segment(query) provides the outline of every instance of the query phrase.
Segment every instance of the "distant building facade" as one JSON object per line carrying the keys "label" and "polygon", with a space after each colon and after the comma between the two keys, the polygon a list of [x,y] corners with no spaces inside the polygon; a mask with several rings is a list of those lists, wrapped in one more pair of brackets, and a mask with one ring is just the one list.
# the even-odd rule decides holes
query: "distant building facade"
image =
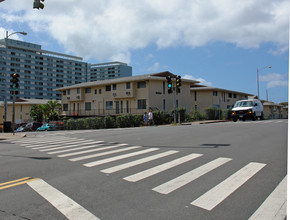
{"label": "distant building facade", "polygon": [[105,80],[123,77],[127,77],[132,76],[132,67],[127,65],[126,63],[118,62],[106,62],[108,63],[90,64],[90,70],[88,73],[88,80],[86,81],[92,81]]}
{"label": "distant building facade", "polygon": [[192,110],[197,110],[202,113],[205,113],[205,109],[209,107],[224,109],[230,109],[234,106],[235,102],[239,100],[248,99],[248,96],[252,96],[252,94],[229,90],[218,88],[199,85],[194,85],[190,88],[191,96],[191,102]]}
{"label": "distant building facade", "polygon": [[12,72],[20,75],[20,83],[19,93],[15,98],[34,99],[47,99],[60,100],[61,96],[60,92],[54,90],[57,88],[73,85],[89,81],[102,80],[116,78],[126,76],[132,76],[132,68],[125,63],[117,62],[90,65],[89,63],[83,62],[83,58],[41,49],[41,45],[10,39],[0,39],[0,101],[4,100],[6,94],[7,100],[12,100],[12,96],[10,94],[10,89],[11,85],[10,81]]}
{"label": "distant building facade", "polygon": [[[175,100],[173,93],[168,93],[167,82],[166,76],[170,76],[174,77],[173,73],[165,72],[127,77],[125,77],[114,79],[83,83],[76,85],[59,88],[57,91],[61,91],[62,95],[62,115],[71,116],[97,116],[130,114],[142,114],[149,111],[151,109],[165,111],[170,113],[174,108],[174,99],[176,107],[184,107],[189,112],[191,108],[190,103],[190,86],[198,82],[198,81],[183,79],[181,88],[179,93],[175,95]],[[172,83],[175,83],[174,78]]]}

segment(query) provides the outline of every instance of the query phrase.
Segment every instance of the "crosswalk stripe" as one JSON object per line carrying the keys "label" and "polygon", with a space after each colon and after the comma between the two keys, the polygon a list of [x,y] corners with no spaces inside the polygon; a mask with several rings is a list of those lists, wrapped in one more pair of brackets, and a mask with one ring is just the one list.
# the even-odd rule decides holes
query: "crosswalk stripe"
{"label": "crosswalk stripe", "polygon": [[62,137],[53,137],[53,140],[52,137],[42,138],[24,139],[26,140],[24,140],[22,139],[18,141],[14,141],[14,142],[26,144],[24,143],[37,143],[37,144],[39,143],[54,142],[58,140],[65,140],[78,139],[76,138],[64,137],[60,136]]}
{"label": "crosswalk stripe", "polygon": [[101,160],[95,161],[89,163],[83,164],[83,165],[87,167],[91,167],[107,163],[122,159],[124,159],[130,157],[139,155],[154,151],[159,150],[159,148],[151,148],[144,150],[135,152],[122,155],[109,158]]}
{"label": "crosswalk stripe", "polygon": [[[71,139],[69,142],[59,143],[58,142],[56,143],[42,144],[41,146],[37,146],[31,145],[25,146],[33,149],[43,149],[48,148],[59,147],[64,145],[71,144],[86,143],[88,140],[82,140],[73,141],[72,143]],[[90,141],[91,141],[93,140],[89,140]]]}
{"label": "crosswalk stripe", "polygon": [[129,147],[116,150],[112,151],[105,152],[101,153],[88,155],[75,158],[69,159],[71,161],[77,161],[93,158],[106,155],[117,153],[130,150],[142,147],[140,146],[132,146],[134,147]]}
{"label": "crosswalk stripe", "polygon": [[48,143],[34,144],[28,143],[30,144],[21,144],[21,145],[29,148],[30,147],[41,147],[46,146],[48,145],[53,146],[61,144],[76,142],[81,141],[87,141],[84,139],[71,139],[73,140],[69,139],[71,140],[64,140],[56,141]]}
{"label": "crosswalk stripe", "polygon": [[263,168],[266,164],[252,162],[247,165],[238,171],[222,182],[195,200],[190,204],[210,211],[214,208],[242,185],[252,177]]}
{"label": "crosswalk stripe", "polygon": [[160,165],[143,171],[132,175],[124,178],[126,180],[132,182],[136,182],[138,181],[154,175],[179,165],[191,160],[199,157],[203,155],[201,154],[197,154],[193,153],[193,154],[188,155],[177,159]]}
{"label": "crosswalk stripe", "polygon": [[153,190],[162,194],[168,194],[177,189],[189,183],[203,175],[211,171],[228,162],[232,160],[231,158],[222,158],[222,157],[217,159],[199,167],[180,176],[163,184],[153,188]]}
{"label": "crosswalk stripe", "polygon": [[83,219],[92,220],[100,220],[97,217],[83,207],[67,196],[41,179],[40,179],[33,181],[26,183],[41,196],[44,198],[62,213],[67,218],[73,220]]}
{"label": "crosswalk stripe", "polygon": [[88,153],[95,152],[99,151],[104,150],[115,148],[123,146],[127,146],[127,144],[115,144],[117,145],[108,146],[100,148],[88,150],[75,152],[66,154],[58,155],[58,157],[65,157],[74,156],[76,155]]}
{"label": "crosswalk stripe", "polygon": [[65,144],[65,146],[61,145],[53,146],[54,147],[48,146],[49,147],[44,147],[32,148],[35,149],[39,149],[41,151],[51,151],[55,150],[68,148],[73,147],[86,145],[91,144],[95,144],[102,143],[102,141],[95,141],[91,140],[93,141],[77,142],[73,143],[70,145]]}
{"label": "crosswalk stripe", "polygon": [[169,151],[161,153],[151,156],[147,157],[137,160],[123,164],[109,168],[102,170],[101,171],[101,172],[106,173],[112,173],[125,169],[138,165],[154,160],[167,156],[177,153],[179,152],[177,151],[172,151],[174,150],[170,151]]}
{"label": "crosswalk stripe", "polygon": [[50,154],[56,154],[68,152],[80,150],[86,149],[93,148],[105,145],[103,142],[100,142],[100,144],[92,144],[79,147],[72,148],[68,149],[55,151],[49,152],[47,153]]}
{"label": "crosswalk stripe", "polygon": [[256,211],[249,219],[250,220],[256,220],[275,219],[284,219],[287,214],[287,209],[286,205],[287,201],[287,176],[284,177],[284,178],[275,189],[262,204]]}

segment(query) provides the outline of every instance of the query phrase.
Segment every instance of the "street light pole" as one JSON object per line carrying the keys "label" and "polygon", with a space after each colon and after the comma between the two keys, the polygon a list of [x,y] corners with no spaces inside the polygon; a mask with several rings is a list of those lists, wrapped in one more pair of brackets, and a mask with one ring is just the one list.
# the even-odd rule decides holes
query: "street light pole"
{"label": "street light pole", "polygon": [[267,66],[263,67],[259,69],[257,67],[257,95],[259,99],[259,71],[260,71],[267,68],[272,68],[272,66]]}
{"label": "street light pole", "polygon": [[[18,34],[27,35],[27,33],[25,32],[14,32],[10,34],[9,35],[7,30],[6,33],[5,43],[6,51],[6,59],[5,66],[6,64],[5,73],[6,71],[5,76],[6,74],[5,79],[4,86],[5,86],[4,103],[4,122],[8,121],[7,120],[7,92],[8,94],[7,84],[10,84],[7,81],[8,78],[9,80],[8,67],[8,39],[11,35]],[[4,128],[3,131],[4,133]]]}

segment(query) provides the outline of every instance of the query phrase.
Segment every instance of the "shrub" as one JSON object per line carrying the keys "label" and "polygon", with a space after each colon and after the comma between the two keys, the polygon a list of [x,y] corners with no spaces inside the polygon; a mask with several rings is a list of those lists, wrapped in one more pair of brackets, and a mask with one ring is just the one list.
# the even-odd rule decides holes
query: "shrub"
{"label": "shrub", "polygon": [[116,127],[116,123],[114,118],[111,116],[105,116],[104,121],[104,128],[115,128]]}
{"label": "shrub", "polygon": [[209,107],[211,108],[206,108],[206,118],[209,120],[215,120],[222,119],[223,117],[223,111],[219,108],[215,108]]}
{"label": "shrub", "polygon": [[193,120],[196,121],[200,121],[205,119],[205,115],[201,113],[197,110],[195,110],[191,115]]}

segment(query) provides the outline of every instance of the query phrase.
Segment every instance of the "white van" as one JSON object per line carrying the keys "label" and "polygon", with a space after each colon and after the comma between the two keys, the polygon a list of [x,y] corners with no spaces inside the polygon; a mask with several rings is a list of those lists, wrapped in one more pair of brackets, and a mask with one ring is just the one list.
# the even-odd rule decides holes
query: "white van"
{"label": "white van", "polygon": [[239,119],[245,121],[246,119],[250,119],[255,120],[259,117],[261,121],[262,120],[264,116],[263,111],[263,106],[260,100],[256,99],[251,99],[247,100],[243,100],[237,101],[232,109],[232,117],[234,122],[235,122]]}

